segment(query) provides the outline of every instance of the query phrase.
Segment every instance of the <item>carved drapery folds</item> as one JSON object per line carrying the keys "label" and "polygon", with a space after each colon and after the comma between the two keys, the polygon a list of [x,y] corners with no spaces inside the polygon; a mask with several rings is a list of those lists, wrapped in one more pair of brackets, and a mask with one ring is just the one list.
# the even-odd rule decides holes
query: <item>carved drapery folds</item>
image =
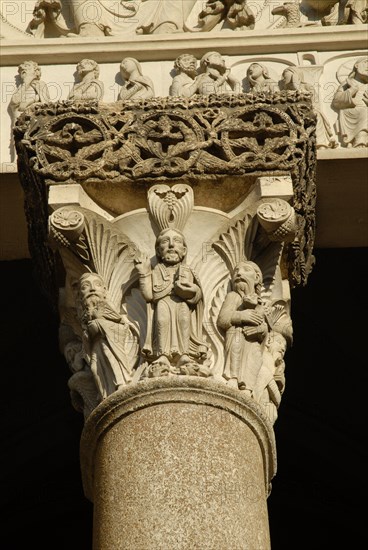
{"label": "carved drapery folds", "polygon": [[37,0],[34,4],[33,18],[29,22],[27,29],[21,29],[38,38],[52,38],[66,36],[96,37],[136,34],[159,34],[185,32],[238,31],[247,31],[281,27],[292,28],[314,25],[358,25],[367,23],[368,0],[292,0],[278,4],[267,0],[259,0],[255,3],[244,0],[187,0],[181,3],[174,0],[139,0],[135,2],[110,0]]}
{"label": "carved drapery folds", "polygon": [[[284,387],[284,352],[293,339],[287,287],[305,283],[313,264],[315,189],[315,116],[309,94],[298,91],[261,94],[213,95],[189,99],[164,98],[125,102],[123,110],[114,105],[66,103],[36,105],[19,119],[16,128],[16,141],[29,221],[31,249],[49,291],[56,292],[55,273],[62,288],[59,300],[62,347],[73,374],[69,382],[73,404],[87,416],[98,403],[121,387],[152,377],[192,376],[214,378],[241,391],[262,406],[273,423]],[[104,195],[145,196],[144,209],[131,206],[119,212],[101,208]],[[87,208],[74,199],[64,199],[77,183],[88,196],[92,189],[99,190]],[[64,198],[53,200],[47,221],[47,190],[62,190]],[[224,196],[237,186],[240,190],[235,202],[225,208]],[[209,208],[205,191],[211,188],[217,208]],[[65,274],[55,267],[61,258]]]}

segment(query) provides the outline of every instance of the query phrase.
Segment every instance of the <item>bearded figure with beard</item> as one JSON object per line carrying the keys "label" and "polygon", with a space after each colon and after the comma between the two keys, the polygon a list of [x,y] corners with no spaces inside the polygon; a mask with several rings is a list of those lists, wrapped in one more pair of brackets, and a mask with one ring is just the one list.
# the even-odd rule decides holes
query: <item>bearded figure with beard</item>
{"label": "bearded figure with beard", "polygon": [[228,293],[221,308],[217,322],[218,327],[226,332],[225,341],[225,363],[223,375],[229,386],[245,391],[251,398],[257,385],[257,381],[263,360],[263,352],[269,329],[265,309],[261,298],[262,276],[261,269],[252,261],[242,261],[236,265],[232,278],[233,290]]}
{"label": "bearded figure with beard", "polygon": [[154,364],[169,368],[173,365],[178,368],[195,363],[206,356],[207,347],[201,340],[203,309],[202,292],[199,281],[193,270],[185,264],[187,248],[184,236],[180,231],[173,229],[163,229],[156,239],[156,254],[158,261],[157,265],[152,269],[150,261],[147,257],[136,258],[136,266],[139,276],[140,289],[146,302],[152,304],[153,314],[152,324],[147,332],[148,337],[143,352]]}
{"label": "bearded figure with beard", "polygon": [[78,315],[83,331],[83,346],[85,358],[90,366],[97,388],[102,399],[114,392],[120,387],[128,384],[131,380],[131,370],[125,347],[130,334],[130,322],[117,312],[107,301],[107,288],[101,276],[95,273],[87,273],[80,277],[77,291]]}

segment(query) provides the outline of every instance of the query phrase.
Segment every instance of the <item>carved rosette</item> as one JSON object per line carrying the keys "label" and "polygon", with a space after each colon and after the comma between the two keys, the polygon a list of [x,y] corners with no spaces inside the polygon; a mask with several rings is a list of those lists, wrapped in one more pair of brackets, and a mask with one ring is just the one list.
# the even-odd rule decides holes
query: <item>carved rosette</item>
{"label": "carved rosette", "polygon": [[79,211],[63,208],[53,212],[49,219],[50,227],[49,225],[50,235],[62,245],[69,246],[69,241],[76,241],[81,234],[84,228],[84,217]]}
{"label": "carved rosette", "polygon": [[293,240],[295,236],[296,227],[295,212],[293,208],[285,201],[281,199],[277,199],[270,202],[266,202],[260,205],[257,210],[257,215],[260,223],[265,230],[270,241],[289,242]]}

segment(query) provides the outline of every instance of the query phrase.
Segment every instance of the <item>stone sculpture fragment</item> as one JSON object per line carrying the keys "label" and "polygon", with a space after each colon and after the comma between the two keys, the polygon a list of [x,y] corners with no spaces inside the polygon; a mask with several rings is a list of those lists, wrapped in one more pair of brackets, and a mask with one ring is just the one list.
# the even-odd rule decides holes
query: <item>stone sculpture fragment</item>
{"label": "stone sculpture fragment", "polygon": [[334,148],[339,146],[330,123],[327,117],[323,112],[320,106],[313,86],[305,82],[302,68],[293,66],[289,66],[282,72],[282,88],[286,90],[294,91],[298,90],[310,92],[311,93],[315,111],[317,112],[317,123],[316,132],[317,148],[321,149]]}
{"label": "stone sculpture fragment", "polygon": [[19,65],[18,70],[21,82],[17,89],[12,96],[9,107],[11,113],[13,124],[20,114],[35,103],[39,103],[46,102],[50,100],[47,84],[41,80],[41,70],[37,62],[31,61],[25,61]]}
{"label": "stone sculpture fragment", "polygon": [[68,99],[74,101],[97,101],[102,100],[104,93],[104,84],[99,78],[99,66],[94,60],[88,59],[82,59],[77,65],[76,69],[78,80],[74,85],[69,95]]}
{"label": "stone sculpture fragment", "polygon": [[347,78],[340,85],[335,94],[332,102],[332,106],[338,113],[338,117],[337,128],[342,144],[350,148],[352,147],[357,148],[368,147],[368,57],[357,59]]}
{"label": "stone sculpture fragment", "polygon": [[225,61],[219,52],[213,51],[205,53],[200,62],[200,69],[201,73],[197,79],[197,93],[201,95],[219,94],[232,92],[237,93],[241,93],[241,84],[231,73],[230,69],[225,66]]}
{"label": "stone sculpture fragment", "polygon": [[140,64],[136,59],[127,57],[123,59],[120,65],[120,71],[121,75],[124,80],[124,83],[119,93],[118,100],[141,99],[146,99],[154,97],[154,86],[150,78],[143,75],[142,69]]}

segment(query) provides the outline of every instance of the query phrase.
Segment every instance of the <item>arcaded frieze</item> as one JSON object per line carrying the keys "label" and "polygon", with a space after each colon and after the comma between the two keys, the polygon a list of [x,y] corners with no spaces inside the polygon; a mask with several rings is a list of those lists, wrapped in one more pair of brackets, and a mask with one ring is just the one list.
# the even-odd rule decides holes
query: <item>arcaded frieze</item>
{"label": "arcaded frieze", "polygon": [[137,0],[136,2],[107,0],[39,0],[27,2],[5,0],[2,4],[3,34],[6,39],[25,37],[34,38],[83,37],[87,38],[113,36],[181,34],[179,33],[247,32],[288,28],[299,28],[317,26],[363,25],[367,23],[368,4],[367,0],[331,0],[322,2],[313,0],[293,0],[289,2],[283,2],[279,0],[262,0],[257,2],[249,0],[190,0],[179,2],[172,0]]}

